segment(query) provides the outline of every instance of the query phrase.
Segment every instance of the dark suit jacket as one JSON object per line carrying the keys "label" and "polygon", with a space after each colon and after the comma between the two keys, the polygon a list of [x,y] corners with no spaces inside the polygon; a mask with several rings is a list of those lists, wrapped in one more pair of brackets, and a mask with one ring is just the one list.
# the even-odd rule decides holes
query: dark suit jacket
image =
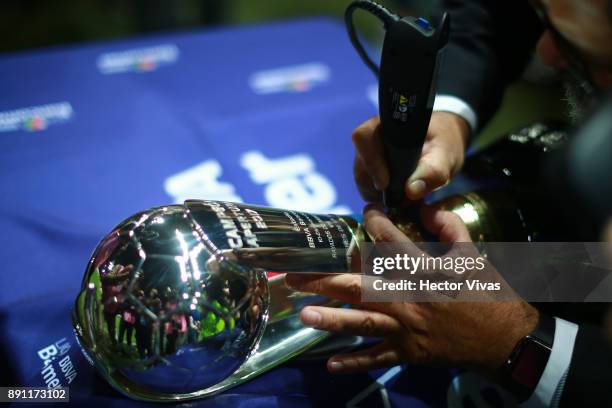
{"label": "dark suit jacket", "polygon": [[[521,75],[533,53],[535,45],[543,30],[536,14],[526,0],[444,0],[443,5],[451,16],[451,32],[444,63],[441,68],[437,93],[456,96],[468,103],[476,111],[480,128],[489,120],[498,108],[506,86]],[[570,304],[550,304],[543,308],[551,314],[567,318],[580,324],[570,367],[561,396],[560,407],[612,407],[612,343],[604,336],[599,327],[586,324],[594,321],[598,323],[604,305]]]}
{"label": "dark suit jacket", "polygon": [[533,54],[534,48],[542,30],[538,17],[526,0],[475,0],[469,1],[443,0],[444,7],[451,15],[451,28],[449,41],[438,84],[438,93],[456,96],[468,103],[476,112],[481,127],[487,122],[498,108],[506,86],[521,75]]}

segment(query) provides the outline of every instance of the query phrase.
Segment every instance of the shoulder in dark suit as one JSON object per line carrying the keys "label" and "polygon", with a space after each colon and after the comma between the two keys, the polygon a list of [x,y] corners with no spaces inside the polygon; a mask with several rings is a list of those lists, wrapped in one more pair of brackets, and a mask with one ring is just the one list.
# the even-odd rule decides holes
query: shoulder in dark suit
{"label": "shoulder in dark suit", "polygon": [[474,0],[470,1],[444,0],[443,7],[451,14],[451,32],[444,63],[441,68],[438,90],[438,94],[447,94],[459,97],[471,106],[477,114],[480,126],[487,122],[498,108],[506,85],[520,76],[532,56],[536,42],[542,31],[541,25],[537,16],[527,0]]}

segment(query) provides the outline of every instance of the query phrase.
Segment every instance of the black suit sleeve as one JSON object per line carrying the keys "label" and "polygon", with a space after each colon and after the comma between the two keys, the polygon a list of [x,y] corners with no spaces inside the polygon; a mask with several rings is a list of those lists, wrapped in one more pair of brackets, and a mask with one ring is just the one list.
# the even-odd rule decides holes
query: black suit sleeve
{"label": "black suit sleeve", "polygon": [[470,105],[478,116],[479,126],[484,125],[492,116],[498,108],[506,85],[517,78],[523,71],[533,53],[534,47],[542,31],[541,25],[535,12],[526,0],[443,0],[443,7],[450,13],[451,19],[450,36],[445,58],[441,68],[437,93],[456,96]]}
{"label": "black suit sleeve", "polygon": [[612,344],[600,329],[594,326],[581,325],[576,339],[572,358],[560,401],[560,408],[573,407],[612,407]]}

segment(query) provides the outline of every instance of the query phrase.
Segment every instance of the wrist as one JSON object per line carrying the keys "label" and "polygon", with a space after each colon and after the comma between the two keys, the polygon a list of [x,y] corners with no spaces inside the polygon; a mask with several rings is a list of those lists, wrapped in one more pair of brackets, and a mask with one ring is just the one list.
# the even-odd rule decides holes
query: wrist
{"label": "wrist", "polygon": [[523,402],[530,398],[538,386],[551,357],[556,329],[556,323],[554,318],[546,315],[540,315],[540,317],[537,328],[521,339],[514,349],[504,365],[500,370],[500,383],[507,389],[514,394],[519,402]]}
{"label": "wrist", "polygon": [[478,127],[478,119],[476,113],[468,103],[460,98],[459,97],[447,94],[438,94],[435,100],[433,110],[436,112],[447,112],[452,113],[461,117],[467,122],[471,131],[475,131]]}
{"label": "wrist", "polygon": [[502,308],[505,324],[498,327],[495,345],[494,349],[490,356],[484,363],[482,367],[483,372],[497,380],[499,379],[500,371],[516,347],[524,338],[535,330],[539,323],[540,315],[538,310],[526,302],[515,303],[510,301],[511,308]]}
{"label": "wrist", "polygon": [[508,341],[505,347],[502,364],[505,362],[519,342],[525,337],[534,332],[540,323],[541,315],[539,311],[528,303],[524,303],[520,316],[513,328],[509,332]]}
{"label": "wrist", "polygon": [[442,111],[436,111],[431,114],[442,122],[447,124],[447,127],[451,134],[458,135],[464,151],[466,149],[471,135],[471,129],[469,124],[466,119],[462,116],[458,114],[450,112]]}

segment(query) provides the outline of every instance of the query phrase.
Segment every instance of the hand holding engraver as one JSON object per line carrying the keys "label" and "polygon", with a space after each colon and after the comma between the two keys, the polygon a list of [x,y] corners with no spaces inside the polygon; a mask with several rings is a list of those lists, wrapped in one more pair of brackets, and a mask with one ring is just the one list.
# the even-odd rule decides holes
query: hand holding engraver
{"label": "hand holding engraver", "polygon": [[[463,118],[455,114],[446,112],[433,112],[420,159],[416,169],[406,183],[406,196],[412,200],[418,200],[422,198],[428,193],[447,184],[450,180],[462,167],[469,133],[469,126]],[[352,137],[356,150],[356,154],[354,166],[354,175],[361,194],[366,201],[375,202],[381,200],[381,193],[387,186],[389,182],[389,174],[382,143],[379,117],[375,116],[362,124],[354,130]]]}
{"label": "hand holding engraver", "polygon": [[[347,274],[331,275],[310,275],[288,274],[285,279],[288,285],[298,290],[316,293],[343,301],[353,305],[352,310],[314,306],[305,307],[301,313],[301,320],[305,325],[334,332],[384,338],[381,343],[371,348],[347,354],[334,356],[328,360],[328,369],[335,373],[345,373],[368,370],[407,362],[419,364],[452,366],[472,369],[491,375],[503,364],[519,340],[535,328],[539,319],[537,310],[524,301],[450,302],[362,302],[362,281],[360,276]],[[467,229],[458,216],[450,212],[426,207],[422,213],[424,226],[444,243],[471,242]],[[368,206],[364,214],[365,227],[376,242],[394,242],[411,244],[408,238],[397,229],[378,206]]]}

